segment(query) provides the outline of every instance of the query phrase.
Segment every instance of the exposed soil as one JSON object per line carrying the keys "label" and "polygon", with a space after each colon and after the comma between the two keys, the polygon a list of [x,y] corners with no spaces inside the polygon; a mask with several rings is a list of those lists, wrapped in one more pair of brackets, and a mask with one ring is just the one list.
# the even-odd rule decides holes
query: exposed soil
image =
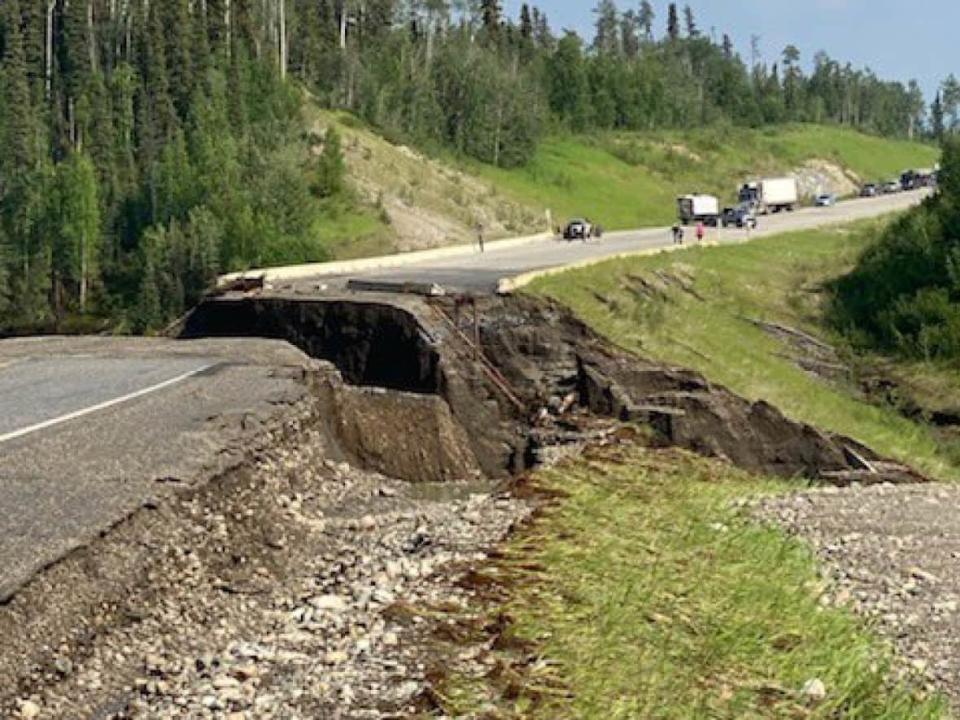
{"label": "exposed soil", "polygon": [[[424,300],[409,297],[401,304],[388,300],[297,301],[280,297],[254,296],[206,303],[190,319],[184,335],[262,335],[287,339],[312,355],[334,362],[347,378],[362,381],[370,377],[389,387],[436,394],[446,402],[453,417],[464,429],[477,465],[489,476],[503,477],[534,465],[543,434],[533,430],[577,409],[655,428],[664,443],[727,459],[747,470],[780,476],[827,480],[838,483],[918,480],[909,469],[887,461],[853,440],[792,421],[765,402],[752,403],[694,373],[643,360],[607,342],[560,305],[522,297]],[[396,359],[392,365],[375,361],[387,355]],[[344,350],[343,339],[352,340],[350,351]]]}
{"label": "exposed soil", "polygon": [[857,193],[862,179],[853,173],[834,163],[821,159],[814,159],[808,161],[794,172],[800,189],[801,197],[812,197],[822,193],[832,193],[841,196],[849,196]]}
{"label": "exposed soil", "polygon": [[480,559],[527,512],[525,503],[496,495],[489,484],[413,485],[332,461],[323,425],[307,414],[291,424],[254,462],[174,501],[138,513],[89,550],[76,553],[33,584],[0,611],[4,648],[0,656],[0,714],[4,717],[85,718],[373,718],[409,716],[427,685],[427,657],[422,649],[431,607],[467,605],[471,593],[455,586],[446,574],[450,565]]}

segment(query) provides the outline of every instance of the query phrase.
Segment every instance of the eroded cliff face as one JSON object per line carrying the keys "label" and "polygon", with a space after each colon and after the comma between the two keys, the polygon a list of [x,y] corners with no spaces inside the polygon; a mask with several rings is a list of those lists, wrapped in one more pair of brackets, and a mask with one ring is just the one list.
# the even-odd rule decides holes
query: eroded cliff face
{"label": "eroded cliff face", "polygon": [[536,465],[545,446],[576,442],[578,433],[593,419],[603,418],[650,427],[658,441],[729,461],[752,472],[841,483],[917,479],[908,469],[886,462],[855,441],[794,422],[767,403],[746,400],[690,371],[668,367],[639,358],[604,340],[560,305],[528,298],[431,299],[379,296],[375,299],[305,299],[256,296],[214,299],[199,307],[185,326],[183,336],[259,336],[285,339],[315,357],[333,363],[343,380],[325,381],[330,427],[344,453],[368,468],[413,481],[476,477],[502,478]]}

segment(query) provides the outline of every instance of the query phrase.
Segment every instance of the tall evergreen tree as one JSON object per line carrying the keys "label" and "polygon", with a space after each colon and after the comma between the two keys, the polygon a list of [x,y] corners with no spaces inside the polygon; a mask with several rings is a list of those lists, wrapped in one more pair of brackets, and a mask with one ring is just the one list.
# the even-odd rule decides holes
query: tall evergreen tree
{"label": "tall evergreen tree", "polygon": [[594,49],[602,55],[615,55],[619,53],[620,45],[620,31],[618,13],[614,0],[600,0],[593,12],[596,17],[595,24],[596,29],[594,43]]}
{"label": "tall evergreen tree", "polygon": [[934,99],[931,105],[930,113],[931,121],[931,134],[938,142],[942,142],[945,134],[945,117],[941,94],[942,93],[938,90]]}
{"label": "tall evergreen tree", "polygon": [[480,0],[480,11],[482,24],[488,35],[494,37],[498,35],[502,22],[502,13],[500,4],[500,0]]}
{"label": "tall evergreen tree", "polygon": [[653,7],[649,0],[643,0],[640,5],[640,8],[637,20],[639,26],[643,32],[644,39],[649,42],[653,40],[653,28],[656,15]]}
{"label": "tall evergreen tree", "polygon": [[523,3],[521,7],[519,19],[520,25],[520,31],[521,37],[527,40],[532,39],[534,35],[534,30],[533,19],[531,14],[530,7],[527,3]]}
{"label": "tall evergreen tree", "polygon": [[680,35],[680,28],[678,12],[676,3],[670,3],[668,9],[667,31],[667,35],[670,41],[675,41],[679,39]]}
{"label": "tall evergreen tree", "polygon": [[692,38],[698,37],[700,34],[696,24],[693,10],[690,5],[685,5],[684,10],[685,25],[687,37]]}

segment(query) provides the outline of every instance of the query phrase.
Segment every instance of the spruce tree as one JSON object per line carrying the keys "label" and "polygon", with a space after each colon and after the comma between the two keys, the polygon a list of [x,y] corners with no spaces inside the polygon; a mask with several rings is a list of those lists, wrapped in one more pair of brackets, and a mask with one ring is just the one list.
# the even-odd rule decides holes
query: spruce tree
{"label": "spruce tree", "polygon": [[339,134],[334,126],[330,125],[325,134],[322,153],[319,159],[317,176],[316,191],[319,196],[325,198],[336,196],[342,192],[344,188],[345,166]]}
{"label": "spruce tree", "polygon": [[678,12],[676,3],[670,3],[668,10],[667,35],[671,41],[677,41],[680,36],[680,28]]}
{"label": "spruce tree", "polygon": [[651,3],[647,0],[643,0],[640,5],[640,8],[637,20],[640,28],[643,32],[644,39],[649,42],[653,40],[653,29],[655,18],[655,12]]}
{"label": "spruce tree", "polygon": [[687,36],[690,38],[695,38],[699,36],[699,31],[696,24],[693,10],[690,5],[685,5],[684,10],[685,23]]}
{"label": "spruce tree", "polygon": [[945,123],[944,119],[945,115],[940,91],[938,91],[931,105],[930,115],[931,119],[931,134],[938,142],[942,143],[945,135]]}
{"label": "spruce tree", "polygon": [[36,163],[38,154],[38,143],[36,120],[32,106],[27,64],[20,25],[20,8],[18,0],[6,0],[4,18],[6,29],[4,53],[2,64],[2,80],[3,106],[7,111],[4,119],[6,127],[5,146],[1,160],[8,176],[12,178],[33,168]]}
{"label": "spruce tree", "polygon": [[533,20],[531,14],[530,7],[527,3],[523,3],[520,12],[520,33],[522,38],[526,40],[532,39],[534,33]]}
{"label": "spruce tree", "polygon": [[164,55],[166,62],[166,75],[170,94],[180,118],[185,118],[188,112],[194,86],[195,71],[200,61],[195,59],[190,47],[198,40],[193,28],[193,16],[190,11],[190,0],[165,0],[161,3],[152,3],[158,6],[157,16],[163,25],[165,38]]}
{"label": "spruce tree", "polygon": [[489,36],[494,37],[498,35],[502,22],[502,14],[500,4],[500,0],[480,0],[480,13],[483,26]]}

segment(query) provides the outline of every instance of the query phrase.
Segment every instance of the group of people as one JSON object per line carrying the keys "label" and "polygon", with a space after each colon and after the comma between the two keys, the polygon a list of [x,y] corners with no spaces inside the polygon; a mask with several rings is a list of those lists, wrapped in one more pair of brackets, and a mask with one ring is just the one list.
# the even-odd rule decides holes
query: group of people
{"label": "group of people", "polygon": [[[673,244],[678,245],[683,244],[684,236],[684,229],[682,225],[677,222],[672,228]],[[701,221],[697,223],[695,230],[697,241],[701,243],[704,239],[706,234],[706,225]]]}

